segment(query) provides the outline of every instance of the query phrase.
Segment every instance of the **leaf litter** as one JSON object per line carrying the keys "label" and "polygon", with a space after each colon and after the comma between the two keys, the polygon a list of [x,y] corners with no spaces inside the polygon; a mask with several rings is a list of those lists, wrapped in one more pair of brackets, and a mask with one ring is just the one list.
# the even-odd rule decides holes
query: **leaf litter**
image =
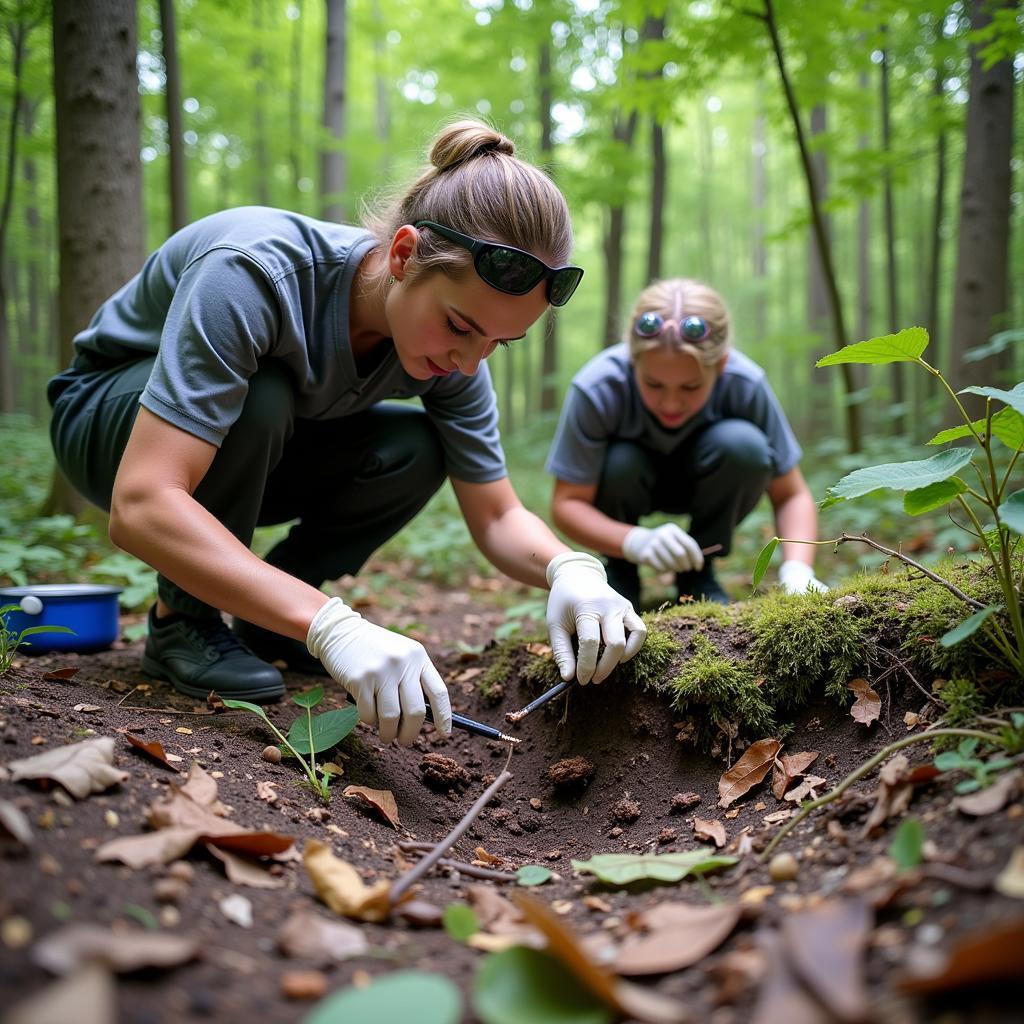
{"label": "leaf litter", "polygon": [[110,737],[99,737],[84,740],[75,744],[58,747],[35,756],[10,762],[8,766],[12,780],[48,780],[57,782],[78,799],[83,799],[93,793],[99,793],[127,779],[129,774],[114,767],[114,740]]}
{"label": "leaf litter", "polygon": [[735,765],[722,775],[719,781],[719,807],[726,808],[761,782],[773,768],[777,756],[783,745],[777,740],[773,739],[762,739],[752,743]]}

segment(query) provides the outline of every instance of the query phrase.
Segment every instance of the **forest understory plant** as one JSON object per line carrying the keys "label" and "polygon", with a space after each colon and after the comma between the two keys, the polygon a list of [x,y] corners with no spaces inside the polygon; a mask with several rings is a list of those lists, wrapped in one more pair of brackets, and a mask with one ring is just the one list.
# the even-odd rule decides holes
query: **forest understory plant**
{"label": "forest understory plant", "polygon": [[39,625],[27,627],[16,633],[8,628],[6,615],[20,610],[20,604],[9,604],[0,607],[0,675],[4,674],[10,669],[17,650],[23,646],[30,646],[30,642],[27,637],[44,633],[64,633],[73,635],[74,631],[67,627],[55,625]]}
{"label": "forest understory plant", "polygon": [[333,710],[317,715],[312,715],[312,709],[321,703],[325,696],[322,685],[292,696],[292,702],[306,711],[293,721],[286,736],[271,721],[262,707],[246,701],[223,698],[225,707],[251,712],[261,718],[275,734],[284,750],[298,760],[305,773],[308,784],[325,804],[330,802],[330,783],[337,773],[328,763],[317,767],[316,755],[331,749],[352,732],[358,721],[358,710],[352,706]]}
{"label": "forest understory plant", "polygon": [[[964,423],[936,434],[927,444],[940,445],[967,438],[974,444],[950,447],[927,459],[861,468],[846,475],[828,491],[820,508],[888,489],[904,492],[904,511],[912,517],[949,506],[952,522],[975,539],[988,562],[1001,599],[985,604],[897,549],[885,547],[865,535],[842,534],[836,538],[813,542],[773,537],[757,556],[752,585],[760,583],[777,546],[782,542],[836,545],[856,540],[904,563],[947,589],[973,610],[970,616],[942,636],[938,642],[948,649],[971,639],[984,641],[985,649],[995,662],[1011,669],[1019,681],[1024,678],[1024,618],[1021,607],[1024,573],[1020,536],[1024,535],[1024,488],[1009,492],[1010,479],[1024,446],[1024,381],[1009,390],[977,385],[955,392],[941,372],[921,358],[930,338],[924,328],[916,327],[851,345],[820,359],[815,365],[913,363],[923,367],[947,391]],[[985,416],[972,420],[960,398],[963,393],[985,398]],[[1000,466],[995,441],[1008,451],[1005,465]],[[968,470],[977,478],[975,484],[964,478]],[[953,510],[959,510],[966,521],[956,520]],[[1003,404],[996,412],[994,402]]]}

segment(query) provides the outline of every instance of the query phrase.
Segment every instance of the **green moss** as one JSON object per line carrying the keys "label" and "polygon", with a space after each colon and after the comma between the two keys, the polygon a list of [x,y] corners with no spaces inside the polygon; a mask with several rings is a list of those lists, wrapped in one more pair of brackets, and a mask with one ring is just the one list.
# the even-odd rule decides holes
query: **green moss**
{"label": "green moss", "polygon": [[627,665],[632,671],[635,682],[643,687],[660,688],[661,678],[676,657],[683,652],[683,645],[670,631],[661,626],[652,617],[647,619],[648,635],[641,649]]}
{"label": "green moss", "polygon": [[938,696],[947,705],[943,717],[945,725],[956,728],[968,725],[985,710],[985,699],[973,682],[962,678],[949,680],[939,691]]}
{"label": "green moss", "polygon": [[690,647],[678,676],[662,687],[671,697],[672,706],[694,724],[698,745],[707,746],[734,724],[738,724],[750,734],[763,735],[772,731],[775,725],[771,709],[747,664],[735,662],[724,656],[707,636],[698,632],[691,637]]}
{"label": "green moss", "polygon": [[774,591],[749,605],[743,618],[743,624],[753,637],[749,650],[749,661],[755,675],[763,677],[766,698],[775,708],[791,708],[806,702],[813,691],[821,689],[840,700],[847,700],[846,684],[862,661],[867,623],[842,604],[836,605],[834,594],[809,594],[795,597]]}
{"label": "green moss", "polygon": [[494,704],[503,699],[505,684],[516,670],[517,654],[520,644],[510,640],[497,645],[488,668],[478,678],[476,686],[479,693],[486,703]]}

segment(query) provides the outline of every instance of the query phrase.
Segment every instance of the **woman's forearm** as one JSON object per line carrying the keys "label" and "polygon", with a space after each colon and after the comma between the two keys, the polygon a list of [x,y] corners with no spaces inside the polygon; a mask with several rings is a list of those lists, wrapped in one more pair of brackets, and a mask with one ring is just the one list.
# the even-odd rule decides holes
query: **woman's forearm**
{"label": "woman's forearm", "polygon": [[552,532],[542,519],[520,505],[507,510],[487,526],[476,540],[480,549],[487,559],[508,576],[526,584],[547,588],[545,569],[552,558],[569,549]]}
{"label": "woman's forearm", "polygon": [[613,557],[622,558],[622,543],[633,526],[613,519],[590,503],[580,499],[564,499],[554,504],[553,513],[556,524],[561,531],[575,543]]}

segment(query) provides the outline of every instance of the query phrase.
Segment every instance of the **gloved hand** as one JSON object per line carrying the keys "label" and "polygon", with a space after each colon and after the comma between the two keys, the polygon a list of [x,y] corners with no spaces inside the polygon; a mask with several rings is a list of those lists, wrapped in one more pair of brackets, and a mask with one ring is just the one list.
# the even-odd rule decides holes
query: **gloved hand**
{"label": "gloved hand", "polygon": [[355,701],[362,723],[378,726],[381,741],[387,743],[397,737],[401,744],[409,745],[419,732],[425,715],[424,693],[430,702],[435,726],[442,735],[449,736],[452,726],[450,702],[446,686],[420,643],[369,622],[336,596],[321,607],[310,624],[306,641],[309,652],[320,661],[334,679],[342,684]]}
{"label": "gloved hand", "polygon": [[675,523],[667,523],[652,529],[635,526],[626,536],[623,542],[623,554],[630,562],[646,565],[658,571],[698,571],[703,567],[704,557],[699,544]]}
{"label": "gloved hand", "polygon": [[783,562],[778,573],[778,581],[787,594],[800,594],[808,592],[826,592],[829,588],[815,577],[812,567],[800,561],[791,559]]}
{"label": "gloved hand", "polygon": [[[550,589],[546,616],[553,655],[563,680],[570,680],[574,673],[581,684],[602,682],[616,665],[633,657],[644,643],[648,630],[630,603],[607,584],[604,567],[597,558],[583,552],[566,552],[554,557],[547,566],[546,576]],[[578,637],[578,656],[573,655],[572,634]],[[599,643],[603,639],[606,646],[598,662]]]}

